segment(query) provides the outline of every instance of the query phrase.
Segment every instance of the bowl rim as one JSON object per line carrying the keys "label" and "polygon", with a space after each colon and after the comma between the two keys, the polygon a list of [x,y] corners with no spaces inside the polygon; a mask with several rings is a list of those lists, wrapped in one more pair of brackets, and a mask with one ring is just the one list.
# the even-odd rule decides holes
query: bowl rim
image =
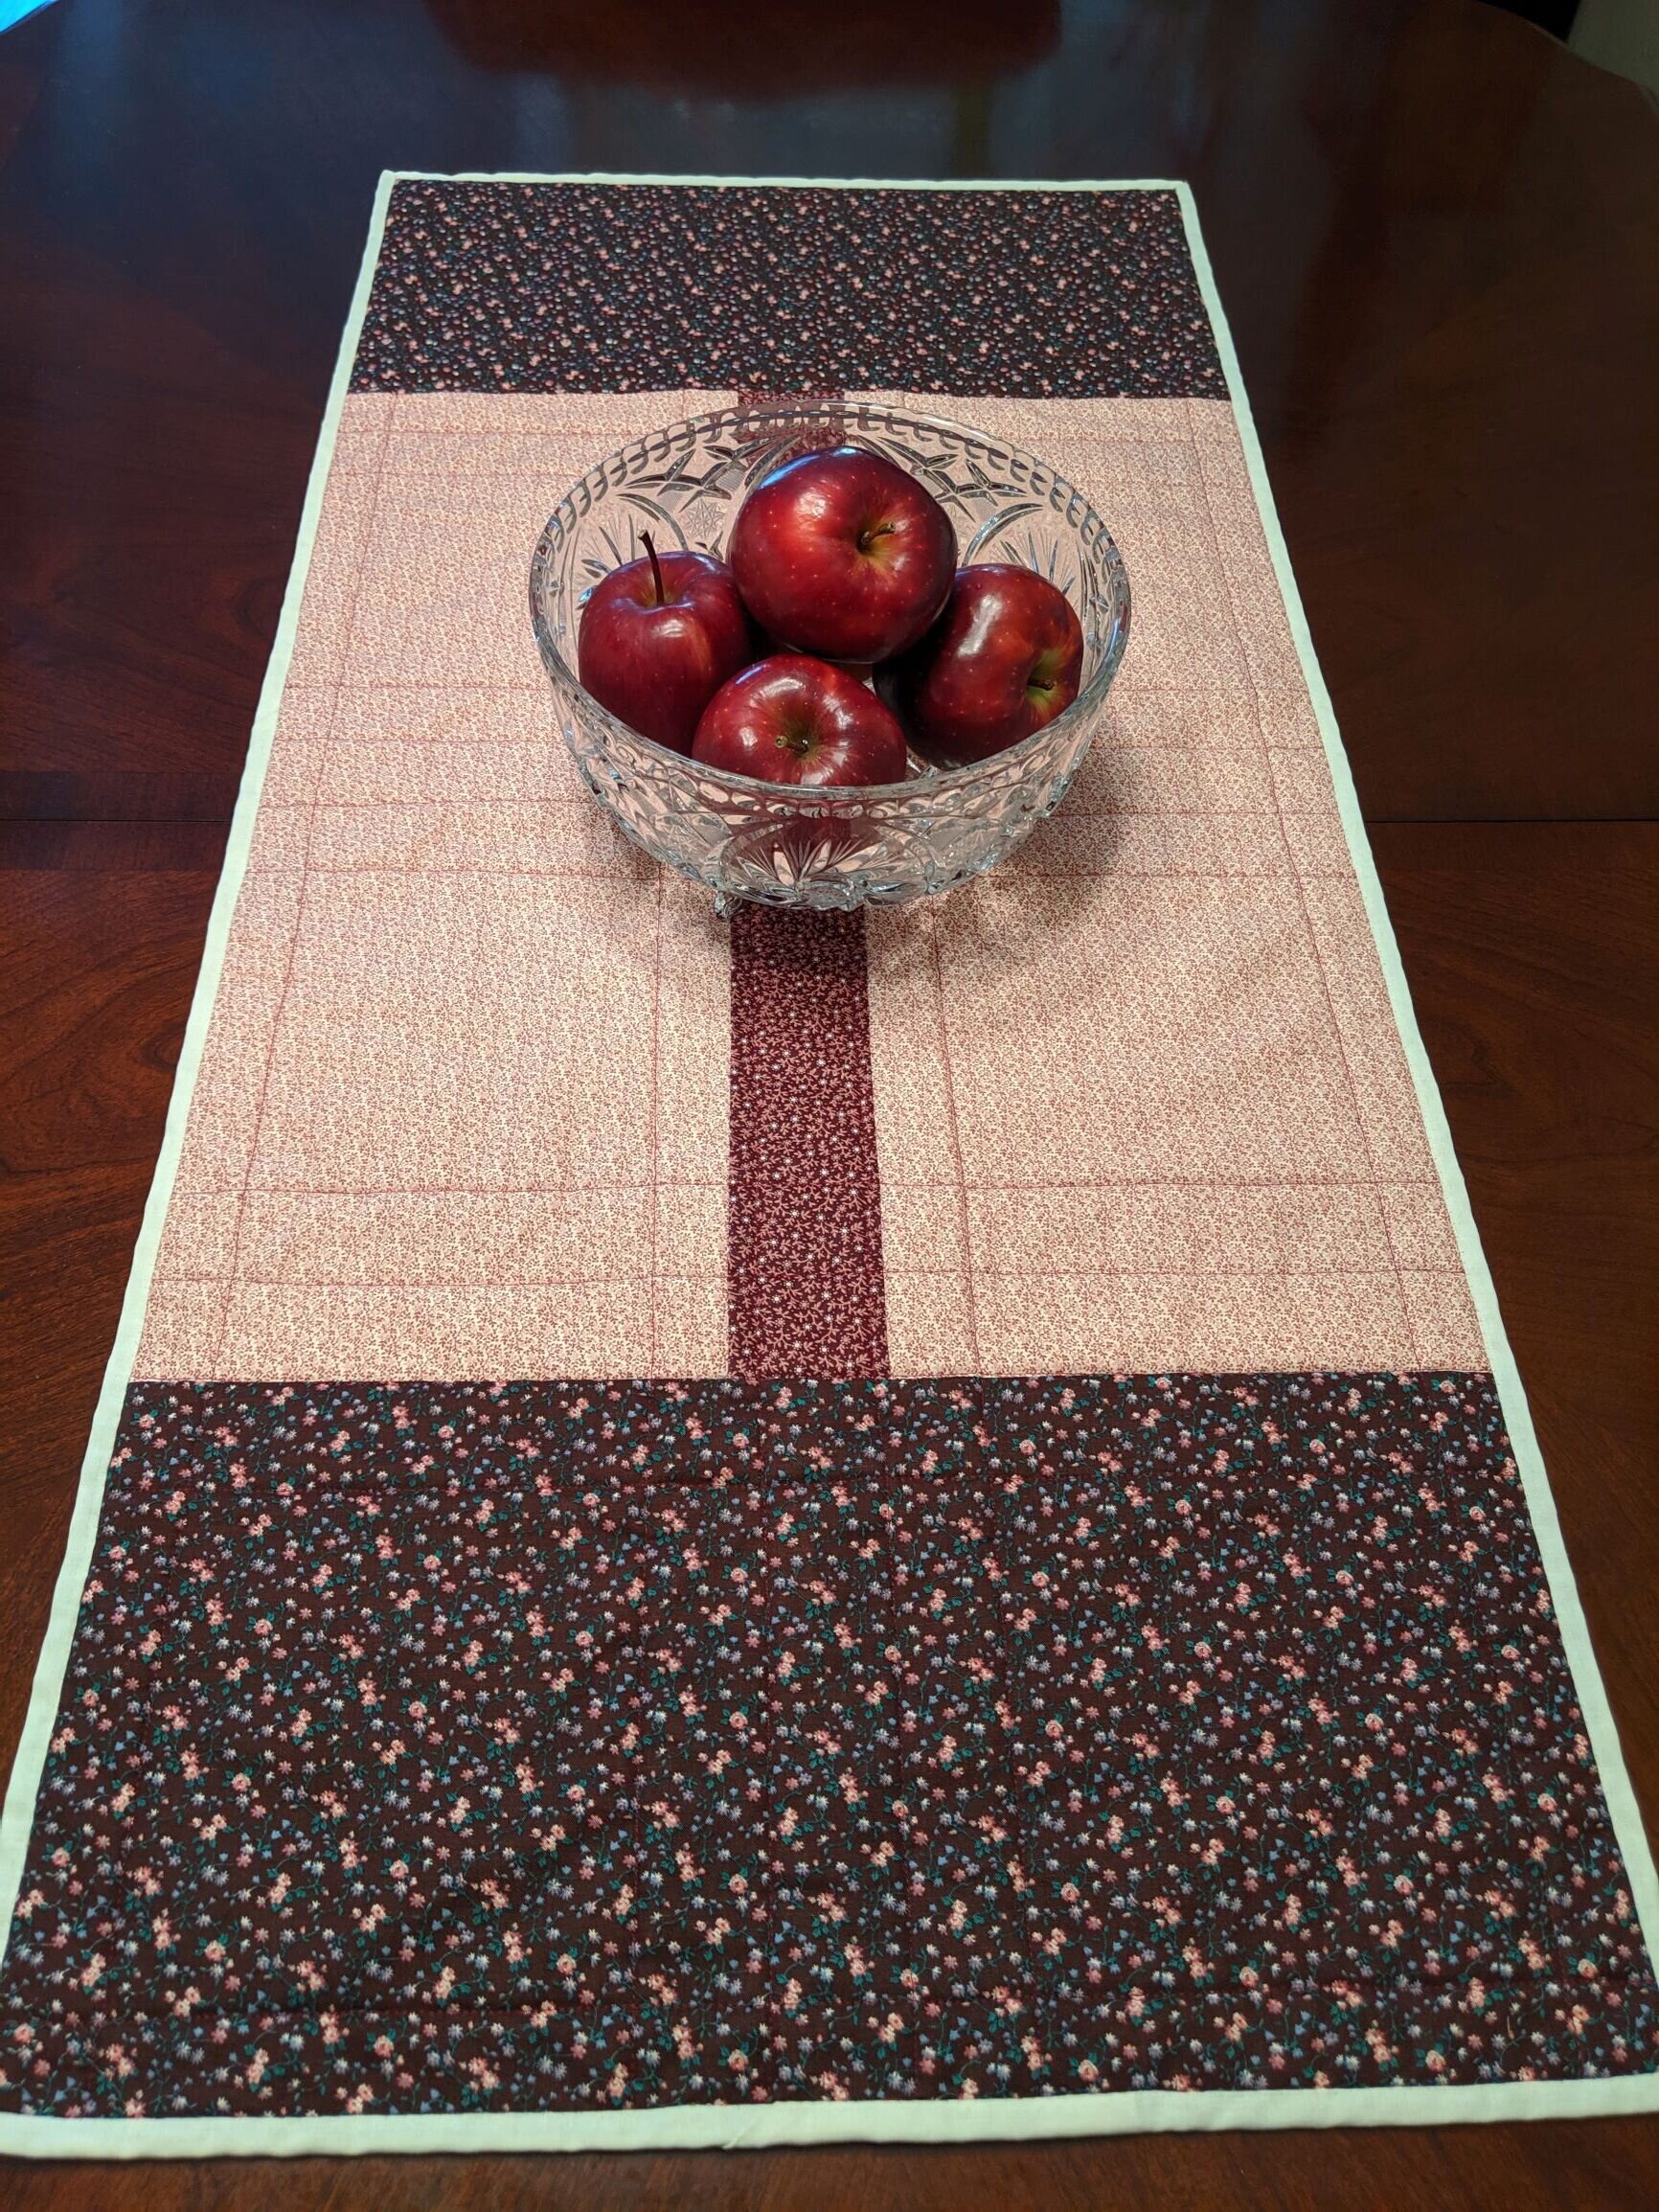
{"label": "bowl rim", "polygon": [[[545,668],[556,684],[578,696],[587,713],[598,714],[613,732],[669,763],[684,763],[736,795],[763,794],[789,805],[793,811],[838,810],[852,801],[966,788],[1041,748],[1062,725],[1098,706],[1114,680],[1129,638],[1133,598],[1127,569],[1114,536],[1088,497],[1041,456],[987,429],[948,417],[920,413],[870,400],[835,399],[806,394],[751,406],[729,406],[681,418],[646,432],[602,457],[565,491],[543,525],[530,561],[529,595],[534,633]],[[1118,585],[1113,625],[1099,668],[1070,704],[1021,741],[977,761],[883,784],[787,785],[708,764],[663,744],[623,721],[587,691],[551,636],[544,609],[551,537],[561,509],[572,506],[578,487],[602,474],[621,454],[648,440],[677,438],[724,424],[769,421],[796,423],[819,414],[856,418],[860,411],[895,422],[1002,446],[1047,472],[1068,490],[1099,527],[1106,563]],[[857,445],[855,428],[841,442]]]}

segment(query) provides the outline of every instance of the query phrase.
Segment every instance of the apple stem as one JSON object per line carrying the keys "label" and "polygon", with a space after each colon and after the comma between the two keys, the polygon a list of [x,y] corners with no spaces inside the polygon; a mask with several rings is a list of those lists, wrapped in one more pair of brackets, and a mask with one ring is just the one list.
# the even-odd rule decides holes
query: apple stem
{"label": "apple stem", "polygon": [[642,540],[648,558],[653,577],[655,594],[654,604],[660,606],[666,604],[666,593],[660,561],[649,532],[642,532]]}

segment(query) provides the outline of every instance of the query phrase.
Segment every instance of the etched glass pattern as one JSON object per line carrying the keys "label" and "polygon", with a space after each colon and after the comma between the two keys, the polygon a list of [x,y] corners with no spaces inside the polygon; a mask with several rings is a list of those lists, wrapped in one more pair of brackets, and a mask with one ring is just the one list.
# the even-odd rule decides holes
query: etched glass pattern
{"label": "etched glass pattern", "polygon": [[[997,863],[1058,805],[1099,728],[1104,700],[1128,637],[1130,598],[1124,563],[1104,524],[1080,492],[1036,457],[965,425],[865,402],[801,400],[716,412],[671,424],[615,452],[581,479],[554,511],[534,552],[529,583],[533,623],[570,752],[591,791],[652,856],[712,888],[722,913],[739,900],[835,909],[943,893]],[[806,791],[703,766],[631,731],[583,691],[575,676],[577,629],[584,597],[605,573],[641,554],[645,530],[660,547],[720,552],[749,488],[793,452],[850,442],[883,452],[929,487],[952,516],[962,563],[1018,560],[1050,578],[1072,599],[1084,629],[1083,686],[1072,706],[1022,743],[977,764],[940,772],[916,760],[904,784]]]}

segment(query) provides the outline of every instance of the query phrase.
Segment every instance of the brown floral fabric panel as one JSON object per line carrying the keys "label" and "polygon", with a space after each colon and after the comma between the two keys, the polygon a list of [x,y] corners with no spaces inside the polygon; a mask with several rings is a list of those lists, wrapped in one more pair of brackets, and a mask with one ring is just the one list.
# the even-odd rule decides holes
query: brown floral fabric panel
{"label": "brown floral fabric panel", "polygon": [[1564,2080],[1652,2070],[1659,2056],[1659,2007],[1496,1402],[1485,1377],[1330,1374],[839,1384],[138,1385],[130,1394],[40,1795],[0,1993],[0,2109],[64,2116],[613,2109],[688,2102]]}
{"label": "brown floral fabric panel", "polygon": [[352,387],[358,392],[629,392],[700,384],[790,392],[896,384],[937,393],[1225,398],[1225,384],[1173,193],[878,190],[403,180],[396,183]]}

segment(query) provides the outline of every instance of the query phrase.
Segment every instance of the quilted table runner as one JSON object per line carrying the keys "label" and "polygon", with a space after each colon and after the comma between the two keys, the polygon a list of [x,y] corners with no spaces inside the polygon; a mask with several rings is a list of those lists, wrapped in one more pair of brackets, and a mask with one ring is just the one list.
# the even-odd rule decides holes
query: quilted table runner
{"label": "quilted table runner", "polygon": [[[1189,195],[1181,186],[939,189],[402,177],[385,182],[324,435],[170,1121],[0,1837],[0,2151],[79,2155],[718,2144],[1576,2115],[1659,2106],[1658,1891],[1289,571]],[[622,840],[567,761],[526,617],[529,553],[565,489],[629,438],[739,397],[871,395],[969,421],[1052,462],[1107,518],[1133,580],[1134,631],[1102,734],[1064,806],[1011,860],[944,901],[830,917],[713,905]]]}

